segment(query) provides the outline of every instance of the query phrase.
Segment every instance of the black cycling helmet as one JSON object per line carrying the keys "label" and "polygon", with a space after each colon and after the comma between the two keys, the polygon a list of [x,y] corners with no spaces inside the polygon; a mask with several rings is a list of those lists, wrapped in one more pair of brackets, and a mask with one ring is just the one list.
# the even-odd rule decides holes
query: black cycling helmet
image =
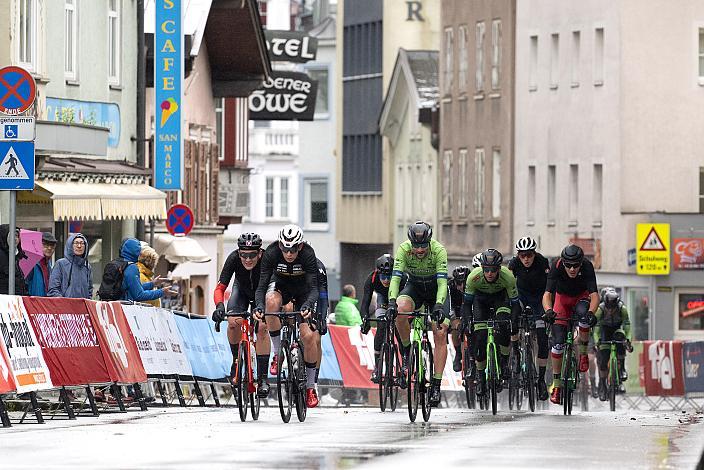
{"label": "black cycling helmet", "polygon": [[375,263],[375,267],[378,272],[385,275],[390,275],[393,269],[394,261],[390,254],[384,254],[377,259]]}
{"label": "black cycling helmet", "polygon": [[254,233],[242,233],[238,238],[237,243],[239,249],[246,250],[254,250],[262,248],[262,239],[258,234]]}
{"label": "black cycling helmet", "polygon": [[432,236],[432,229],[428,223],[422,221],[418,221],[409,226],[407,234],[409,239],[412,244],[421,244],[430,243]]}
{"label": "black cycling helmet", "polygon": [[455,282],[459,282],[464,283],[470,271],[469,267],[462,265],[464,266],[459,266],[454,269],[452,273],[453,279]]}
{"label": "black cycling helmet", "polygon": [[563,249],[560,256],[563,262],[574,263],[582,263],[584,257],[584,253],[581,247],[573,244],[570,244]]}
{"label": "black cycling helmet", "polygon": [[501,253],[497,250],[493,248],[489,248],[481,254],[481,267],[500,267],[503,261],[503,257]]}

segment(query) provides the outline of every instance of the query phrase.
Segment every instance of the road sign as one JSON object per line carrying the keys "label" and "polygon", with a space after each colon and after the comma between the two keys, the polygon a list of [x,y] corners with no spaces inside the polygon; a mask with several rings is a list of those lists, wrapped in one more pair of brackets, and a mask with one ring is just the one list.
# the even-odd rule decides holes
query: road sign
{"label": "road sign", "polygon": [[35,138],[35,117],[29,117],[19,116],[17,117],[0,117],[0,141],[33,141]]}
{"label": "road sign", "polygon": [[0,69],[0,113],[8,115],[19,115],[31,107],[35,101],[36,95],[36,82],[29,72],[17,66],[8,66]]}
{"label": "road sign", "polygon": [[195,219],[192,211],[189,206],[182,204],[175,204],[168,210],[166,224],[167,229],[171,235],[175,235],[179,234],[188,235],[193,228]]}
{"label": "road sign", "polygon": [[0,190],[33,190],[35,177],[35,149],[34,142],[0,142]]}
{"label": "road sign", "polygon": [[638,275],[668,275],[670,271],[670,225],[661,223],[659,224],[637,224],[637,238],[636,242],[637,252],[636,269]]}

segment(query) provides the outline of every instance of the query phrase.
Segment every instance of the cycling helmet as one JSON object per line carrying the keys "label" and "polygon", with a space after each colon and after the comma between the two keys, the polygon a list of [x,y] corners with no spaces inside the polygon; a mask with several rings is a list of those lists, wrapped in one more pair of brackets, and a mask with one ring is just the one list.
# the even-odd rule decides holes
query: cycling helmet
{"label": "cycling helmet", "polygon": [[570,244],[563,249],[561,253],[561,258],[563,262],[576,263],[581,263],[584,258],[584,253],[581,247],[573,244]]}
{"label": "cycling helmet", "polygon": [[422,221],[418,221],[409,226],[407,235],[412,244],[424,244],[430,242],[432,237],[432,229],[429,224]]}
{"label": "cycling helmet", "polygon": [[258,234],[254,233],[242,233],[238,238],[237,243],[239,249],[250,250],[260,249],[262,246],[262,239]]}
{"label": "cycling helmet", "polygon": [[473,258],[471,264],[473,268],[476,268],[481,266],[481,261],[482,253],[477,253]]}
{"label": "cycling helmet", "polygon": [[606,308],[612,309],[618,306],[620,300],[620,296],[615,289],[610,289],[605,293],[604,298],[604,304]]}
{"label": "cycling helmet", "polygon": [[614,288],[610,286],[606,286],[601,289],[599,293],[601,303],[602,302],[604,302],[606,293],[612,290],[616,290]]}
{"label": "cycling helmet", "polygon": [[454,269],[452,273],[453,278],[455,282],[460,282],[464,283],[470,271],[469,267],[462,265],[464,266],[459,266]]}
{"label": "cycling helmet", "polygon": [[520,252],[521,251],[535,251],[537,248],[537,243],[532,237],[527,236],[521,238],[516,242],[515,249]]}
{"label": "cycling helmet", "polygon": [[390,254],[384,254],[377,259],[375,263],[376,270],[381,274],[390,275],[392,271],[394,263],[394,259],[392,258]]}
{"label": "cycling helmet", "polygon": [[303,242],[303,233],[300,227],[294,224],[288,224],[283,227],[279,233],[278,240],[285,248],[292,248],[298,245]]}
{"label": "cycling helmet", "polygon": [[493,248],[489,248],[489,249],[482,253],[480,261],[482,267],[488,267],[501,266],[503,261],[503,257],[501,253],[497,250]]}

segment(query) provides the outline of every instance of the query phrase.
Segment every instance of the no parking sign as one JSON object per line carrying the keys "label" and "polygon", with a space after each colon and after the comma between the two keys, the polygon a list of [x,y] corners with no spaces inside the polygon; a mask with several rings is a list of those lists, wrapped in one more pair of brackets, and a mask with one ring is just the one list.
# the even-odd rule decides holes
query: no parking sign
{"label": "no parking sign", "polygon": [[175,204],[169,209],[167,213],[166,228],[171,235],[178,235],[176,234],[188,235],[194,226],[194,215],[190,207],[184,204]]}

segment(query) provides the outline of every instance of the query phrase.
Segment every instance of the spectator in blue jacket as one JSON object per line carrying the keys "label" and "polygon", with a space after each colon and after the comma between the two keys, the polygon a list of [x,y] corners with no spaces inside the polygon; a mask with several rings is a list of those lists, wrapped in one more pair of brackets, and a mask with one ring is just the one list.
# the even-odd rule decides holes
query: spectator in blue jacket
{"label": "spectator in blue jacket", "polygon": [[51,297],[84,298],[91,299],[93,295],[92,268],[88,262],[88,254],[89,248],[87,238],[80,233],[75,233],[70,236],[65,244],[64,257],[57,261],[51,272],[49,282],[49,287],[47,295]]}
{"label": "spectator in blue jacket", "polygon": [[47,296],[50,276],[53,266],[52,259],[56,248],[57,240],[51,232],[42,232],[42,239],[43,253],[44,257],[39,261],[29,273],[26,279],[29,296]]}
{"label": "spectator in blue jacket", "polygon": [[137,264],[142,247],[139,241],[133,238],[129,238],[123,242],[120,253],[120,257],[129,263],[125,270],[122,285],[123,295],[121,299],[138,302],[145,302],[150,300],[159,299],[165,296],[169,297],[177,294],[167,287],[157,289],[153,282],[142,283],[140,279],[140,273]]}

